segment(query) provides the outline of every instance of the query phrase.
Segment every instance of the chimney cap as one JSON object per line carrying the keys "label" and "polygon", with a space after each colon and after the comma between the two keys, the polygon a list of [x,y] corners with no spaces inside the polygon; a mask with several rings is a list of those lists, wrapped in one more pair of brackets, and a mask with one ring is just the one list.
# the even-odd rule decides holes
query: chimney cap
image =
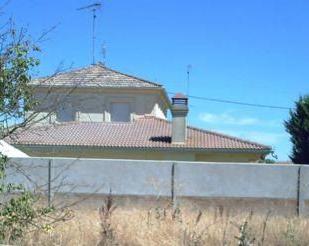
{"label": "chimney cap", "polygon": [[186,105],[187,107],[188,101],[187,95],[186,97],[184,94],[180,93],[176,93],[172,98],[172,105]]}
{"label": "chimney cap", "polygon": [[172,99],[176,98],[174,99],[188,99],[188,97],[181,93],[177,93],[172,97]]}

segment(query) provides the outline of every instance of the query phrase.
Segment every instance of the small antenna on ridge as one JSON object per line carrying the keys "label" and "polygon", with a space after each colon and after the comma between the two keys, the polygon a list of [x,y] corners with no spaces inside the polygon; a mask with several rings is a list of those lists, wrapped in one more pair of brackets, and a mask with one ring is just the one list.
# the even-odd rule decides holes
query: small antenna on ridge
{"label": "small antenna on ridge", "polygon": [[105,66],[106,60],[106,43],[105,40],[102,44],[101,49],[101,51],[103,59],[103,63]]}
{"label": "small antenna on ridge", "polygon": [[192,65],[190,64],[188,65],[187,66],[187,96],[189,96],[190,82],[190,75],[192,67]]}
{"label": "small antenna on ridge", "polygon": [[81,7],[76,10],[90,10],[92,13],[93,22],[92,23],[92,64],[95,64],[95,42],[96,38],[95,33],[95,21],[97,16],[96,15],[96,11],[101,8],[102,4],[100,2],[96,2],[96,3],[82,7]]}

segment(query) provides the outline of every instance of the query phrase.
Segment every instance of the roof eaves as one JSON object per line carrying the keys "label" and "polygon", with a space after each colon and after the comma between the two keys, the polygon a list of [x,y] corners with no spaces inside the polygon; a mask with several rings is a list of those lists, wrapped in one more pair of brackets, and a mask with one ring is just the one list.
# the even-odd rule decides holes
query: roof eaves
{"label": "roof eaves", "polygon": [[188,126],[188,128],[194,130],[210,134],[225,138],[240,142],[245,143],[252,145],[262,147],[260,148],[271,150],[272,148],[271,146],[265,145],[252,141],[247,140],[232,136],[225,134],[219,133],[215,131],[210,131],[196,127],[190,126]]}
{"label": "roof eaves", "polygon": [[131,147],[109,146],[83,145],[62,145],[28,144],[11,144],[14,146],[20,148],[29,148],[34,149],[38,148],[40,149],[44,148],[49,150],[55,149],[55,151],[59,151],[59,149],[63,150],[80,151],[86,148],[90,149],[95,152],[98,151],[106,150],[129,151],[145,151],[149,150],[157,152],[159,151],[168,152],[188,152],[211,153],[249,153],[266,154],[270,153],[268,149],[263,149],[239,148],[235,149],[229,148],[193,148],[183,147],[185,148],[179,147]]}

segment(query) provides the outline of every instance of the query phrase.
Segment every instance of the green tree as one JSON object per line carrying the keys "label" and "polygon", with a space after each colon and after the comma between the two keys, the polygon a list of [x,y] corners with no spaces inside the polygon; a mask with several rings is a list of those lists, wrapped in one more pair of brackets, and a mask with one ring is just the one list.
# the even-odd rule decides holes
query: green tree
{"label": "green tree", "polygon": [[[30,114],[25,117],[26,113],[33,110],[37,105],[36,101],[32,95],[33,88],[30,84],[32,71],[39,65],[39,61],[36,57],[40,50],[31,40],[24,29],[17,30],[10,20],[5,27],[0,30],[0,138],[2,139],[13,134],[21,128],[29,127],[34,120],[37,121],[35,114]],[[46,215],[54,211],[54,207],[46,207],[37,205],[38,197],[24,187],[22,184],[8,183],[6,177],[6,173],[7,169],[10,164],[7,157],[0,153],[0,244],[14,241],[22,237],[27,230],[35,227],[40,229],[49,228],[50,223],[54,223],[54,219],[59,218],[65,218],[65,213],[60,216],[54,217],[53,221],[47,219]]]}
{"label": "green tree", "polygon": [[291,160],[295,163],[300,164],[309,164],[309,94],[299,98],[299,99],[295,104],[295,109],[290,111],[290,118],[286,121],[284,123],[286,130],[291,136],[290,138],[293,145],[292,152],[290,156]]}
{"label": "green tree", "polygon": [[39,51],[39,49],[31,43],[29,39],[26,38],[24,29],[18,32],[14,27],[10,27],[9,29],[0,35],[2,49],[0,51],[0,86],[1,90],[0,97],[0,137],[3,138],[13,133],[19,128],[25,126],[30,123],[30,119],[25,119],[24,117],[25,113],[33,108],[36,104],[34,99],[32,96],[32,88],[29,83],[31,79],[30,71],[39,64],[39,60],[34,57],[35,53]]}

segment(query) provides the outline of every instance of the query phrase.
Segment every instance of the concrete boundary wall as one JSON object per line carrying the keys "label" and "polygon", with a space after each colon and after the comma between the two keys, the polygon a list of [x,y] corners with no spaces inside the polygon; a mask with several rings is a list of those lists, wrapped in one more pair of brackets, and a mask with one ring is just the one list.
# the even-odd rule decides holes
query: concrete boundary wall
{"label": "concrete boundary wall", "polygon": [[71,192],[71,185],[76,186],[75,190],[79,193],[87,193],[108,194],[111,190],[114,195],[129,195],[152,196],[170,196],[171,190],[170,181],[171,183],[171,163],[167,162],[136,161],[110,160],[74,160],[69,164],[67,159],[55,159],[52,161],[54,176],[60,177],[55,181],[54,185],[57,186],[64,181],[60,178],[65,178],[64,183],[70,185],[65,185],[60,188],[59,192]]}
{"label": "concrete boundary wall", "polygon": [[297,194],[297,182],[298,168],[294,166],[243,164],[225,164],[209,163],[205,164],[201,163],[177,163],[176,172],[177,196],[211,197],[227,197],[250,198],[264,198],[295,199]]}
{"label": "concrete boundary wall", "polygon": [[205,206],[216,207],[233,207],[241,209],[283,211],[281,213],[309,215],[309,166],[291,165],[241,163],[208,163],[196,162],[162,161],[117,160],[97,159],[48,158],[15,158],[10,161],[12,166],[8,172],[8,181],[23,183],[29,188],[37,189],[51,197],[55,194],[88,195],[99,197],[110,192],[117,197],[130,197],[134,200],[146,199],[155,200],[163,199],[171,201],[178,205],[189,205],[195,207]]}

